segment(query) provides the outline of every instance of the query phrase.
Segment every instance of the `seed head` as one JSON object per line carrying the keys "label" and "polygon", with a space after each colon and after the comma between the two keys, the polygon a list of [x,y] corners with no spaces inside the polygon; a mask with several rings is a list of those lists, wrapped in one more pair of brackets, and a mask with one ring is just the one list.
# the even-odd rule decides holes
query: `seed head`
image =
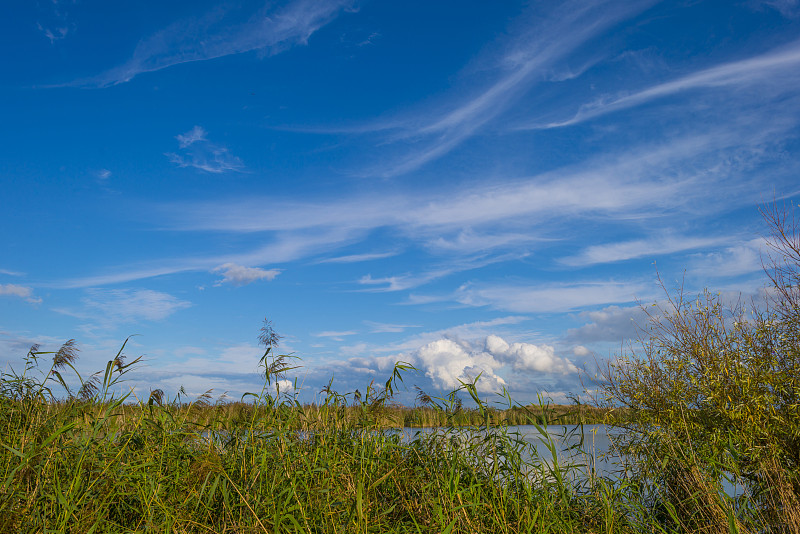
{"label": "seed head", "polygon": [[54,370],[62,368],[68,364],[72,364],[77,358],[77,354],[79,350],[76,345],[74,339],[70,339],[62,345],[53,358],[53,368]]}

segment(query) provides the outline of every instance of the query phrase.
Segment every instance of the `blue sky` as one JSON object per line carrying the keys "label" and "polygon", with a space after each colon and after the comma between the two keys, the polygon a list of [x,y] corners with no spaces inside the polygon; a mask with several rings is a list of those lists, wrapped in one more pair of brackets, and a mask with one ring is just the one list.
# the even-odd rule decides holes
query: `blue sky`
{"label": "blue sky", "polygon": [[757,208],[768,201],[797,199],[800,110],[800,4],[797,0],[705,2],[701,1],[427,2],[296,0],[285,2],[101,2],[46,0],[6,3],[0,18],[0,44],[6,52],[0,82],[0,181],[0,366],[17,365],[33,342],[50,349],[73,337],[82,348],[81,371],[99,370],[131,334],[127,354],[146,358],[127,383],[141,395],[153,388],[238,395],[259,388],[257,334],[265,316],[284,337],[281,348],[303,359],[293,376],[307,401],[332,377],[342,392],[385,380],[396,360],[411,362],[420,370],[405,380],[435,394],[482,373],[479,390],[489,397],[505,387],[522,403],[542,392],[557,401],[583,389],[580,372],[617,353],[644,316],[637,306],[663,297],[656,276],[693,294],[703,289],[753,296],[765,284],[761,264],[766,229]]}

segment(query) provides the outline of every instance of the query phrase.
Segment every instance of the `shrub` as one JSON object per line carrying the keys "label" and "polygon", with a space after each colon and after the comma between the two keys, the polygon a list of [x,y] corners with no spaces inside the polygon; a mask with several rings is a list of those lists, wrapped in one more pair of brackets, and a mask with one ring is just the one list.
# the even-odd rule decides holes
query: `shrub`
{"label": "shrub", "polygon": [[[672,294],[665,289],[666,303],[647,308],[649,321],[636,346],[607,365],[603,376],[601,405],[613,407],[625,415],[625,432],[619,439],[622,450],[634,460],[634,476],[649,489],[654,506],[662,506],[667,520],[695,529],[718,520],[710,511],[713,507],[698,501],[699,493],[715,501],[734,523],[746,520],[744,509],[756,510],[754,521],[771,524],[778,532],[800,522],[800,404],[800,236],[793,210],[775,206],[762,212],[771,232],[768,241],[771,253],[765,267],[770,281],[764,305],[726,305],[721,296],[705,291],[695,299],[687,299],[681,289]],[[721,483],[722,476],[731,476],[745,483],[747,490],[736,505],[727,506]],[[756,507],[742,506],[746,499]]]}

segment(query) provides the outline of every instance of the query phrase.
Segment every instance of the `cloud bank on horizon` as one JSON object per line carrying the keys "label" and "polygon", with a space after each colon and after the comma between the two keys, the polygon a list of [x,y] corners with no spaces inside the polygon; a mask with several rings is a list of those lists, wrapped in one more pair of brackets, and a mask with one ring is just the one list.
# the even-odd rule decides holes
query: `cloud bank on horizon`
{"label": "cloud bank on horizon", "polygon": [[94,1],[3,7],[1,36],[18,52],[6,65],[3,85],[3,201],[0,266],[0,367],[19,361],[28,345],[77,338],[83,349],[82,369],[100,368],[130,334],[129,349],[145,355],[145,363],[128,384],[136,390],[228,391],[232,397],[259,388],[257,331],[266,316],[284,336],[281,349],[302,358],[302,365],[280,388],[310,400],[333,375],[343,392],[386,377],[396,361],[407,361],[419,370],[406,380],[428,391],[445,391],[480,376],[478,390],[488,395],[506,390],[523,403],[543,392],[558,401],[582,390],[581,376],[638,334],[647,315],[638,307],[663,297],[658,281],[691,294],[707,287],[731,294],[760,295],[765,281],[760,260],[767,250],[758,206],[774,201],[797,201],[800,118],[800,11],[796,2],[760,1],[741,3],[606,0],[488,4],[481,2],[356,2],[349,0],[248,1],[232,6],[209,1],[108,6]]}

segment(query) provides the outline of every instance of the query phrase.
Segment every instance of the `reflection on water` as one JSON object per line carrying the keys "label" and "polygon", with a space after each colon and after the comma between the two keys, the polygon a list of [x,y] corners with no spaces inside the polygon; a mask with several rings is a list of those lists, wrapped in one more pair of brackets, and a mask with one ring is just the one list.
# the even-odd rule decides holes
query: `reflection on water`
{"label": "reflection on water", "polygon": [[[543,462],[552,466],[554,459],[562,466],[569,466],[568,474],[574,479],[585,480],[592,474],[599,477],[619,480],[625,469],[623,458],[613,448],[611,437],[619,430],[607,425],[599,424],[585,425],[552,425],[545,427],[530,425],[509,426],[505,428],[505,433],[513,440],[521,440],[529,447],[522,449],[522,459],[528,463]],[[426,435],[451,432],[454,436],[465,435],[467,440],[486,436],[487,430],[448,429],[440,428],[412,428],[406,427],[401,430],[404,439],[410,441],[421,434]],[[723,477],[722,490],[731,498],[745,493],[745,487],[742,482],[735,483]],[[490,428],[487,432],[502,432],[503,430]]]}
{"label": "reflection on water", "polygon": [[[491,442],[486,439],[489,434],[503,433],[509,437],[509,441],[520,454],[522,461],[528,465],[531,473],[539,472],[537,465],[553,466],[556,461],[563,469],[562,474],[577,482],[587,481],[590,475],[618,481],[626,469],[624,459],[613,447],[612,436],[621,430],[602,424],[586,424],[582,425],[550,425],[546,427],[531,425],[508,426],[504,428],[479,429],[464,427],[451,428],[441,427],[407,427],[382,431],[386,434],[400,435],[401,441],[408,443],[416,439],[430,437],[435,434],[447,438],[450,444],[464,446]],[[722,489],[730,497],[741,495],[747,490],[741,480],[735,483],[723,478]],[[203,431],[202,438],[225,442],[230,436],[224,432],[215,432],[212,436]],[[302,439],[309,439],[313,433],[300,431],[296,434]],[[491,464],[494,460],[490,454],[480,459]],[[497,459],[501,461],[502,455],[497,455]]]}
{"label": "reflection on water", "polygon": [[533,425],[508,426],[503,429],[493,428],[480,430],[461,428],[454,429],[436,428],[404,428],[400,431],[404,440],[410,441],[418,437],[434,434],[448,435],[461,440],[474,442],[479,441],[489,433],[505,432],[513,442],[522,445],[518,449],[526,463],[544,462],[551,466],[555,459],[560,466],[573,466],[573,475],[586,476],[590,473],[605,477],[615,477],[620,468],[618,460],[611,456],[612,443],[608,434],[614,430],[605,424],[588,425],[552,425],[545,427],[537,427]]}

